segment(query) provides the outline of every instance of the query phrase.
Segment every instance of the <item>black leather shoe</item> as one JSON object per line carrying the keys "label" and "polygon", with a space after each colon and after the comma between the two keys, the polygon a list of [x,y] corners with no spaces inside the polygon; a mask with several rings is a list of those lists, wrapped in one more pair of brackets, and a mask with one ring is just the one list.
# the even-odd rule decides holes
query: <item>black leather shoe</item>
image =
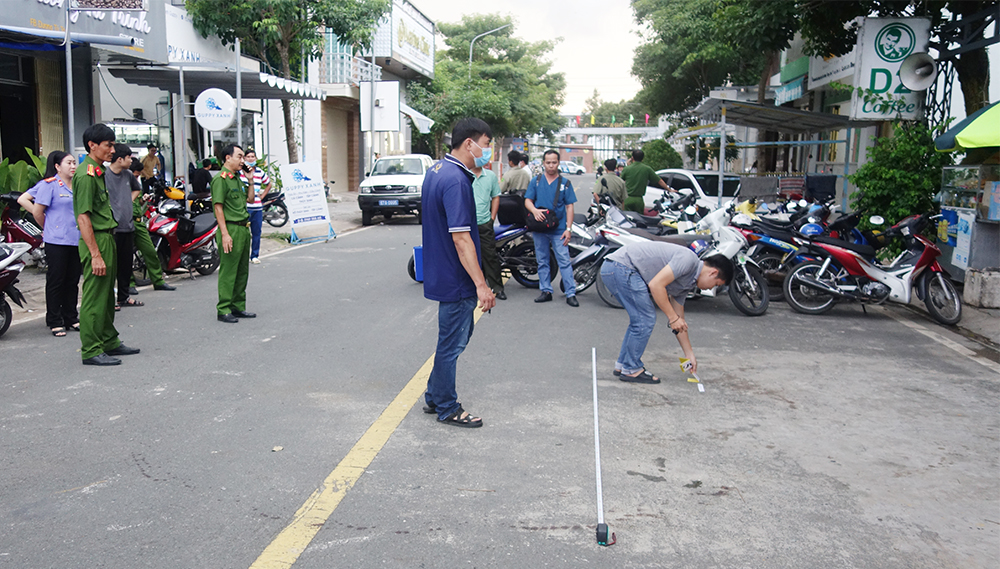
{"label": "black leather shoe", "polygon": [[129,347],[122,343],[114,349],[107,351],[107,355],[111,356],[115,356],[132,355],[140,353],[140,348],[135,348]]}
{"label": "black leather shoe", "polygon": [[104,353],[103,353],[93,357],[82,360],[83,365],[108,366],[117,365],[121,364],[121,360],[110,356]]}
{"label": "black leather shoe", "polygon": [[230,323],[236,323],[239,321],[237,317],[231,314],[221,314],[217,316],[217,320],[221,322]]}
{"label": "black leather shoe", "polygon": [[250,312],[234,310],[232,313],[232,315],[238,318],[255,318],[257,314]]}
{"label": "black leather shoe", "polygon": [[552,293],[548,292],[542,292],[533,302],[538,303],[548,302],[552,300]]}
{"label": "black leather shoe", "polygon": [[177,288],[173,286],[165,283],[158,285],[154,285],[154,290],[159,291],[173,291]]}
{"label": "black leather shoe", "polygon": [[579,303],[576,297],[574,296],[569,296],[571,297],[567,297],[566,302],[569,306],[574,307],[579,307]]}
{"label": "black leather shoe", "polygon": [[128,292],[130,296],[138,295],[138,291],[137,291],[136,287],[132,286],[133,287],[129,287],[129,291]]}
{"label": "black leather shoe", "polygon": [[135,286],[147,286],[153,283],[150,279],[136,279],[135,282]]}
{"label": "black leather shoe", "polygon": [[495,293],[495,295],[496,299],[501,300],[505,300],[508,298],[507,297],[504,290],[500,290],[499,292]]}

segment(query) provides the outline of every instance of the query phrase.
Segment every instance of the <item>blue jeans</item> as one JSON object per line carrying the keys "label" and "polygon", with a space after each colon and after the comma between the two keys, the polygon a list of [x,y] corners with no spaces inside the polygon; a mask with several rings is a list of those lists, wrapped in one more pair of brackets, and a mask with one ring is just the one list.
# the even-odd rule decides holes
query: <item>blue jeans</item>
{"label": "blue jeans", "polygon": [[432,370],[429,376],[425,396],[426,405],[436,408],[439,420],[446,419],[460,408],[456,388],[457,359],[467,346],[473,332],[473,312],[479,301],[475,296],[454,302],[439,302],[439,324],[438,341]]}
{"label": "blue jeans", "polygon": [[249,220],[249,225],[251,233],[251,248],[250,259],[259,258],[261,234],[262,230],[263,212],[262,208],[248,208]]}
{"label": "blue jeans", "polygon": [[622,343],[620,354],[614,366],[624,374],[631,375],[645,369],[641,359],[655,325],[656,319],[656,308],[650,295],[648,286],[635,269],[613,261],[605,261],[601,269],[601,276],[609,291],[619,300],[629,315],[629,324]]}
{"label": "blue jeans", "polygon": [[554,252],[563,283],[566,297],[575,296],[575,282],[569,254],[568,246],[562,243],[561,233],[549,233],[533,232],[533,238],[538,266],[539,287],[542,292],[552,293],[550,258],[548,252],[550,244]]}

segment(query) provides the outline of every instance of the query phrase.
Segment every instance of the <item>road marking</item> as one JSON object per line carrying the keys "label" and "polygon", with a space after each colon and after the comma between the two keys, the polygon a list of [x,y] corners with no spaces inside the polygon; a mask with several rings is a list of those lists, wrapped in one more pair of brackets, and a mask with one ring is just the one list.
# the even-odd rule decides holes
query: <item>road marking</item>
{"label": "road marking", "polygon": [[[249,569],[289,569],[309,545],[349,491],[363,474],[414,405],[424,390],[433,365],[433,354],[409,381],[330,474],[297,511],[290,522],[264,550]],[[483,313],[475,308],[474,323],[478,322]]]}
{"label": "road marking", "polygon": [[951,349],[961,355],[986,367],[999,374],[1000,374],[1000,364],[987,359],[980,356],[973,351],[933,331],[929,330],[918,324],[892,312],[892,310],[886,309],[884,311],[888,316],[915,331]]}

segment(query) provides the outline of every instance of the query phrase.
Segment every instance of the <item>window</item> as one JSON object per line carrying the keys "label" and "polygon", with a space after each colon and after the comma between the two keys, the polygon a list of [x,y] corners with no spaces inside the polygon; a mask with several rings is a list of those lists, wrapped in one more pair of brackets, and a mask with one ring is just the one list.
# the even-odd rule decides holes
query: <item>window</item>
{"label": "window", "polygon": [[420,175],[424,173],[420,158],[384,158],[378,160],[375,165],[372,176],[383,175],[413,174]]}
{"label": "window", "polygon": [[669,185],[676,190],[688,189],[694,190],[694,185],[688,177],[684,175],[673,175],[671,182],[668,182],[668,186]]}
{"label": "window", "polygon": [[[718,196],[718,175],[704,174],[696,174],[695,177],[706,195]],[[739,178],[734,176],[725,176],[723,183],[723,197],[731,197],[735,196],[740,184]]]}

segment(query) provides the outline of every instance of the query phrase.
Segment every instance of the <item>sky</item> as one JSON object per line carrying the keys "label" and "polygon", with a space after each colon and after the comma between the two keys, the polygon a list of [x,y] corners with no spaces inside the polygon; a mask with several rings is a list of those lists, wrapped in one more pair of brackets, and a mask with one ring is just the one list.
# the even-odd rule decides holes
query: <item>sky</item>
{"label": "sky", "polygon": [[[553,0],[508,0],[502,3],[480,4],[450,0],[409,0],[433,22],[459,22],[463,14],[490,13],[511,14],[515,21],[514,36],[530,42],[563,38],[549,55],[554,71],[565,73],[567,84],[562,114],[580,114],[584,111],[585,102],[597,88],[602,100],[615,102],[631,99],[640,89],[640,83],[630,73],[635,49],[642,43],[629,0],[576,0],[572,2],[557,2]],[[990,101],[1000,100],[1000,44],[990,47]],[[956,80],[951,113],[958,120],[965,117],[964,102],[959,85]]]}
{"label": "sky", "polygon": [[583,111],[585,102],[597,88],[602,100],[615,102],[631,99],[640,89],[639,83],[630,73],[635,48],[641,43],[628,0],[575,0],[571,2],[557,2],[550,0],[510,0],[500,3],[457,2],[453,0],[409,0],[416,7],[435,23],[460,21],[463,14],[489,13],[510,14],[515,21],[514,36],[530,42],[563,38],[551,53],[549,59],[553,64],[553,71],[565,73],[567,83],[565,102],[561,111],[565,114],[578,114]]}

